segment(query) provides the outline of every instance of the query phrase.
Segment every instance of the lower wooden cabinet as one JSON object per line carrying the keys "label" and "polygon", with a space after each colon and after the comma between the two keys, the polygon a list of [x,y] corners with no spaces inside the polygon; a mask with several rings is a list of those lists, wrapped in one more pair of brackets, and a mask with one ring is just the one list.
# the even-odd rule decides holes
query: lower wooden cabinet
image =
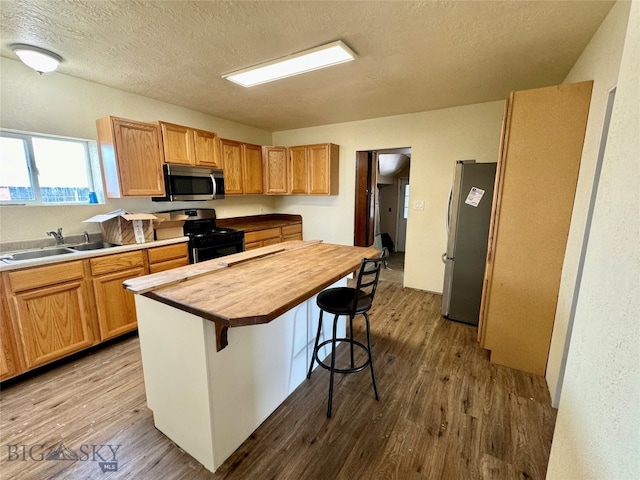
{"label": "lower wooden cabinet", "polygon": [[137,321],[133,294],[123,288],[122,283],[126,280],[142,276],[146,273],[144,251],[140,250],[117,255],[110,255],[89,260],[93,276],[92,281],[100,333],[100,340],[104,341],[131,331],[137,328]]}
{"label": "lower wooden cabinet", "polygon": [[297,224],[289,225],[281,227],[282,231],[282,241],[299,240],[303,240],[302,229],[302,224]]}
{"label": "lower wooden cabinet", "polygon": [[4,332],[7,322],[4,318],[1,320],[2,324],[2,330],[0,338],[0,381],[11,377],[17,374],[19,370],[19,361],[15,353],[15,349],[9,342],[11,335]]}
{"label": "lower wooden cabinet", "polygon": [[10,308],[14,321],[13,325],[22,354],[25,370],[45,364],[91,346],[95,341],[92,327],[93,319],[90,298],[90,286],[85,278],[82,260],[14,272],[7,274],[10,297]]}
{"label": "lower wooden cabinet", "polygon": [[13,333],[13,328],[10,315],[8,299],[4,287],[4,282],[0,275],[0,381],[12,377],[21,371],[21,360],[16,347],[15,342],[16,337]]}
{"label": "lower wooden cabinet", "polygon": [[251,231],[245,233],[245,250],[249,250],[290,240],[302,240],[302,223],[294,224]]}
{"label": "lower wooden cabinet", "polygon": [[281,242],[281,227],[272,228],[248,232],[245,233],[245,250],[249,250]]}
{"label": "lower wooden cabinet", "polygon": [[189,264],[188,247],[186,243],[177,244],[152,248],[147,250],[149,269],[149,273],[156,273],[179,267],[184,266]]}
{"label": "lower wooden cabinet", "polygon": [[133,294],[123,288],[123,281],[156,271],[160,271],[188,264],[187,243],[181,243],[117,254],[113,254],[8,272],[0,274],[0,380],[4,380],[59,359],[135,329],[137,325]]}

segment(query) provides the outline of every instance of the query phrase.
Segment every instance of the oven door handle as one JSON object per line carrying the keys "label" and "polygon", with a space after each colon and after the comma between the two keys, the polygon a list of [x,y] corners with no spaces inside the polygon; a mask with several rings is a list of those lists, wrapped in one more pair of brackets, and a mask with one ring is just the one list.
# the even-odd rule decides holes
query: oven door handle
{"label": "oven door handle", "polygon": [[217,192],[217,188],[216,181],[214,175],[215,174],[210,174],[210,176],[212,183],[213,192],[212,199],[215,199]]}

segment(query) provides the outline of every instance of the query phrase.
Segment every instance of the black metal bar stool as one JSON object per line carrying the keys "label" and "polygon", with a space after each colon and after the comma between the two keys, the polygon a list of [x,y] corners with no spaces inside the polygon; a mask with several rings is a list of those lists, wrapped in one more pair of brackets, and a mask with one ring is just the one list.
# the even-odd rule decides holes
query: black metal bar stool
{"label": "black metal bar stool", "polygon": [[[379,401],[374,369],[370,338],[370,324],[368,312],[372,306],[379,278],[381,268],[388,255],[387,249],[383,249],[381,257],[377,258],[366,258],[362,260],[358,274],[355,288],[345,287],[330,288],[323,291],[317,296],[317,304],[320,308],[320,314],[316,339],[307,378],[310,378],[315,360],[322,367],[330,371],[330,378],[327,417],[331,417],[333,392],[334,373],[341,373],[345,374],[358,372],[369,366],[370,368],[375,398]],[[350,368],[335,368],[336,346],[337,342],[344,342],[350,344]],[[363,315],[366,327],[366,345],[353,339],[353,321],[356,315]],[[328,340],[319,343],[323,322],[323,315],[325,311],[334,315],[332,337]],[[349,316],[349,338],[337,338],[337,326],[338,320],[341,315]],[[331,343],[331,360],[329,366],[319,358],[319,350]],[[358,347],[367,353],[367,359],[361,364],[356,366],[354,360],[354,347]]]}

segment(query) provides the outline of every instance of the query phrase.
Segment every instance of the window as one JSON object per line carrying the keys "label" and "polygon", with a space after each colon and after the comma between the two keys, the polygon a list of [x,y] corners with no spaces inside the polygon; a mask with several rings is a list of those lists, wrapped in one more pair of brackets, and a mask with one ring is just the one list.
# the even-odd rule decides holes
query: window
{"label": "window", "polygon": [[25,133],[0,131],[0,202],[44,204],[90,203],[90,192],[96,192],[96,184],[100,184],[99,174],[94,177],[94,171],[100,171],[91,167],[97,162],[92,162],[91,154],[95,147],[90,141]]}
{"label": "window", "polygon": [[408,219],[409,207],[409,184],[405,184],[404,191],[403,215],[403,219]]}

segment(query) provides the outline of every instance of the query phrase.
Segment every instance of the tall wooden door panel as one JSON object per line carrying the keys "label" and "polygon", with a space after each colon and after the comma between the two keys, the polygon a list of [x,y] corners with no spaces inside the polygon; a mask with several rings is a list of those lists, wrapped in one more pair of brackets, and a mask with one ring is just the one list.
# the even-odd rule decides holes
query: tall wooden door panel
{"label": "tall wooden door panel", "polygon": [[550,342],[565,251],[571,217],[591,94],[592,81],[517,92],[511,95],[505,136],[498,174],[494,223],[485,277],[487,293],[484,304],[481,344],[491,351],[492,362],[544,376]]}
{"label": "tall wooden door panel", "polygon": [[368,246],[373,245],[374,241],[375,213],[375,204],[373,196],[375,192],[375,170],[377,167],[377,153],[369,151],[358,151],[356,154],[356,174],[354,220],[354,246]]}
{"label": "tall wooden door panel", "polygon": [[122,287],[122,283],[126,280],[144,275],[145,271],[144,266],[114,273],[94,278],[93,283],[101,340],[105,340],[122,334],[137,328],[137,321],[133,294]]}

